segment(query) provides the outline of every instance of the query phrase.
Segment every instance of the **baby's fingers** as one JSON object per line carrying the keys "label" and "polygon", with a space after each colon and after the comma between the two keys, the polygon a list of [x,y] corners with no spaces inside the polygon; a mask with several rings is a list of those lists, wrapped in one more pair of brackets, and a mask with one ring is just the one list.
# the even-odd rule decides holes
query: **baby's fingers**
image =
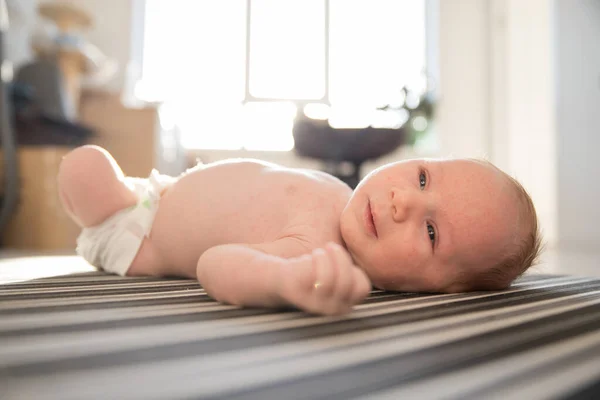
{"label": "baby's fingers", "polygon": [[339,299],[343,301],[350,301],[353,289],[353,273],[352,271],[354,267],[352,260],[347,251],[340,246],[334,243],[328,243],[326,249],[331,260],[332,267],[336,268],[337,275],[336,277],[335,292]]}
{"label": "baby's fingers", "polygon": [[353,286],[351,295],[351,299],[352,303],[356,304],[361,302],[369,295],[372,288],[372,284],[364,271],[357,267],[354,267],[352,273],[353,271]]}
{"label": "baby's fingers", "polygon": [[335,289],[336,282],[337,268],[332,264],[328,255],[324,249],[319,248],[312,251],[313,262],[316,279],[314,283],[313,282],[315,292],[320,297],[327,297],[331,296]]}
{"label": "baby's fingers", "polygon": [[336,292],[341,300],[350,304],[356,304],[362,302],[370,293],[372,286],[370,281],[365,272],[355,265],[349,253],[341,246],[334,243],[329,243],[326,248],[333,259],[332,264],[337,265],[337,277]]}

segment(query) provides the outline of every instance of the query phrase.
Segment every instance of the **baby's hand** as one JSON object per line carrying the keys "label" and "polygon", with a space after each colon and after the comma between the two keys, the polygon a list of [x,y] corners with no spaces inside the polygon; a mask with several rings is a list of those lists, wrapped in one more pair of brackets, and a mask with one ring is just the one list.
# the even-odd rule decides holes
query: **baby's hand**
{"label": "baby's hand", "polygon": [[365,273],[354,264],[348,252],[340,246],[334,243],[330,243],[323,249],[315,249],[312,253],[290,260],[283,274],[280,289],[280,296],[287,302],[301,309],[311,313],[330,315],[337,315],[350,312],[353,305],[362,302],[368,295],[371,289],[371,284]]}

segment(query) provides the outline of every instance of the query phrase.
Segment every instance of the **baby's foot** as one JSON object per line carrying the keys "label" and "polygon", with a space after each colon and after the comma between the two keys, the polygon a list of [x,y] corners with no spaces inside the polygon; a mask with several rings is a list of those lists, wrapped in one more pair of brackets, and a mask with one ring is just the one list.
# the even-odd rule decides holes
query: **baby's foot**
{"label": "baby's foot", "polygon": [[353,305],[362,302],[368,295],[371,289],[370,281],[364,272],[355,265],[347,251],[336,243],[330,243],[323,249],[315,249],[312,253],[290,260],[283,275],[280,287],[280,296],[288,303],[308,312],[329,315],[336,315],[350,312]]}

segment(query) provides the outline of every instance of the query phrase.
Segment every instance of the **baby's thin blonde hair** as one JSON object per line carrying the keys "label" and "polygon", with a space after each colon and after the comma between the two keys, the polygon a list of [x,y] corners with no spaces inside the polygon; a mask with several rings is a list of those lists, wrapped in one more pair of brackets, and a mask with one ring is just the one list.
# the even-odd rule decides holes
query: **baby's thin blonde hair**
{"label": "baby's thin blonde hair", "polygon": [[537,262],[542,251],[542,236],[539,228],[536,210],[531,197],[519,181],[486,160],[478,160],[494,169],[507,179],[514,192],[518,206],[518,218],[515,222],[516,236],[514,242],[507,249],[506,254],[494,265],[471,277],[466,283],[470,290],[500,290],[509,287],[511,283]]}

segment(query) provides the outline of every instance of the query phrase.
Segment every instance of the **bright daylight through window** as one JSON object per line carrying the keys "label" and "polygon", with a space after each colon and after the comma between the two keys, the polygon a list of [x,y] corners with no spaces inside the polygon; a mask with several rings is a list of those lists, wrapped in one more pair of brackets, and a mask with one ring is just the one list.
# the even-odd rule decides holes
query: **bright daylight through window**
{"label": "bright daylight through window", "polygon": [[182,132],[184,145],[189,148],[271,150],[289,150],[293,148],[292,125],[297,111],[302,112],[306,104],[325,113],[332,125],[357,127],[371,125],[379,107],[396,101],[404,85],[422,85],[425,62],[425,0],[146,0],[145,29],[142,76],[135,93],[143,99],[166,101]]}

